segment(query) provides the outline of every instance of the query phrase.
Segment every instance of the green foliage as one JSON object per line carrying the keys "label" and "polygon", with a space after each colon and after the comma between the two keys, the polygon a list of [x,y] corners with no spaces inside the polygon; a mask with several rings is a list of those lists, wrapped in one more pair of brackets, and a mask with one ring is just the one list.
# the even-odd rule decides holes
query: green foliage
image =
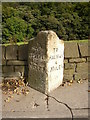
{"label": "green foliage", "polygon": [[32,2],[25,3],[21,2],[15,2],[11,3],[1,3],[3,4],[2,15],[3,34],[3,39],[2,43],[5,43],[13,41],[14,42],[19,42],[24,41],[36,36],[37,33],[42,30],[51,30],[55,31],[60,38],[66,41],[67,40],[71,40],[84,39],[88,39],[89,33],[89,20],[90,22],[89,14],[90,2],[86,3],[88,2],[83,3],[83,2],[78,3],[64,2],[39,2]]}
{"label": "green foliage", "polygon": [[5,26],[3,30],[3,37],[4,41],[1,42],[4,42],[6,38],[8,40],[10,41],[14,40],[14,42],[16,42],[23,41],[26,36],[27,26],[26,22],[20,18],[16,17],[10,17],[12,18],[8,18],[6,21],[5,25],[3,26]]}

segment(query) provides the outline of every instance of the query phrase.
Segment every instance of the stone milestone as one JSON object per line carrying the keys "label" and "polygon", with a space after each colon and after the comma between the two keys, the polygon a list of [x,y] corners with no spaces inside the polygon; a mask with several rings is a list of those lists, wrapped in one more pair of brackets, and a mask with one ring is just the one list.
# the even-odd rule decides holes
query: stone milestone
{"label": "stone milestone", "polygon": [[28,81],[31,87],[39,91],[44,93],[48,93],[55,89],[62,84],[63,78],[63,68],[64,52],[64,42],[58,38],[58,37],[55,32],[54,32],[50,30],[48,31],[42,31],[38,33],[36,37],[29,41],[29,43],[28,50],[29,48],[28,55],[28,62],[29,68],[28,77]]}

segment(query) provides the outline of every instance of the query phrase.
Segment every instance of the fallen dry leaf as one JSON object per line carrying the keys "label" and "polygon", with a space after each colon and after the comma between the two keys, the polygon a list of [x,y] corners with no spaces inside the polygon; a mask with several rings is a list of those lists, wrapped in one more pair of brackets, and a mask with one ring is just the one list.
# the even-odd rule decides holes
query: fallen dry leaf
{"label": "fallen dry leaf", "polygon": [[15,112],[15,110],[10,110],[13,112]]}
{"label": "fallen dry leaf", "polygon": [[16,102],[21,102],[18,100],[16,100]]}
{"label": "fallen dry leaf", "polygon": [[73,83],[73,80],[68,81],[71,83]]}
{"label": "fallen dry leaf", "polygon": [[9,96],[7,97],[13,98],[13,96]]}
{"label": "fallen dry leaf", "polygon": [[5,98],[7,99],[3,101],[10,103],[8,102],[10,102],[10,98]]}
{"label": "fallen dry leaf", "polygon": [[8,99],[6,99],[5,102],[10,102],[11,97],[12,98],[13,98],[13,94],[19,95],[24,94],[26,96],[28,93],[29,95],[29,90],[27,88],[28,82],[26,85],[24,82],[24,78],[22,79],[16,80],[18,79],[8,79],[4,78],[6,79],[0,84],[1,87],[2,85],[1,90],[2,88],[2,93],[5,95],[10,95],[8,97],[10,98]]}
{"label": "fallen dry leaf", "polygon": [[11,91],[8,93],[11,95],[14,93]]}
{"label": "fallen dry leaf", "polygon": [[79,79],[77,82],[78,83],[80,83]]}
{"label": "fallen dry leaf", "polygon": [[26,90],[26,94],[29,94],[28,90],[27,92]]}
{"label": "fallen dry leaf", "polygon": [[70,83],[68,83],[68,86],[72,86],[72,84]]}

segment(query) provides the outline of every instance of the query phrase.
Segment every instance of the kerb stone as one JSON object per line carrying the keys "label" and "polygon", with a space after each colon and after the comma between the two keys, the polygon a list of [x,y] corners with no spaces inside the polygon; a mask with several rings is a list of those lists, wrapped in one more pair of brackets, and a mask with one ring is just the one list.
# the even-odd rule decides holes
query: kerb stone
{"label": "kerb stone", "polygon": [[44,93],[48,93],[55,89],[62,84],[63,78],[63,68],[64,52],[64,42],[58,38],[55,32],[51,31],[42,31],[38,33],[38,34],[35,39],[30,40],[28,48],[29,48],[28,59],[29,70],[28,75],[28,81],[31,87],[39,91]]}

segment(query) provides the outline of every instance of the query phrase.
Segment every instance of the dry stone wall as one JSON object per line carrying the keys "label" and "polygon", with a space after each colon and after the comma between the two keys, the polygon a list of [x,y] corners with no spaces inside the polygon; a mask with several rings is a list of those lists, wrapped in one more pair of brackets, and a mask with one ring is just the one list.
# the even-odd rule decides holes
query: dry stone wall
{"label": "dry stone wall", "polygon": [[[90,54],[88,54],[88,42],[65,42],[64,44],[65,48],[64,53],[65,51],[64,56],[64,80],[70,80],[87,79],[88,77],[88,62],[90,62]],[[28,56],[28,44],[24,45],[19,45],[21,46],[16,45],[0,46],[1,48],[2,46],[2,66],[0,63],[0,68],[2,67],[3,76],[7,76],[9,75],[14,76],[12,75],[16,76],[21,75],[19,76],[23,75],[21,76],[27,76],[28,74],[28,64],[27,60]]]}
{"label": "dry stone wall", "polygon": [[66,42],[65,45],[65,54],[64,69],[64,80],[72,80],[87,79],[88,77],[88,64],[90,56],[88,53],[88,42],[83,42],[79,43],[75,42]]}
{"label": "dry stone wall", "polygon": [[0,47],[2,47],[2,74],[3,72],[2,76],[4,77],[11,76],[13,77],[14,76],[18,77],[21,76],[27,76],[28,68],[27,60],[28,54],[28,45],[26,44],[24,45],[19,45],[21,46],[15,45],[1,46]]}

